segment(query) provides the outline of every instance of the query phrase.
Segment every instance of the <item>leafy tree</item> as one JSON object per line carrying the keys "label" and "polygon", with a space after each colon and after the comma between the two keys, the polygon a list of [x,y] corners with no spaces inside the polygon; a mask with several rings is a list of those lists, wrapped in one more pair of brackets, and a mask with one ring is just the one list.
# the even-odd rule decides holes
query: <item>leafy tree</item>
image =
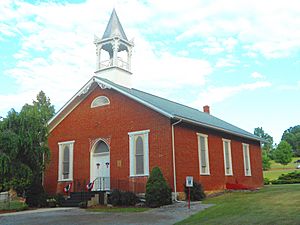
{"label": "leafy tree", "polygon": [[269,157],[266,151],[264,150],[262,150],[262,158],[263,170],[266,171],[264,170],[269,170],[271,166],[270,158]]}
{"label": "leafy tree", "polygon": [[262,127],[258,127],[254,129],[254,135],[255,135],[265,140],[266,141],[262,143],[262,149],[266,151],[268,155],[272,151],[273,147],[273,137],[271,136],[267,133],[265,133]]}
{"label": "leafy tree", "polygon": [[270,169],[270,165],[271,165],[270,161],[272,157],[273,145],[273,137],[266,133],[264,131],[262,127],[258,127],[254,129],[254,134],[259,137],[264,139],[266,141],[262,143],[262,156],[263,170],[267,170]]}
{"label": "leafy tree", "polygon": [[285,130],[282,136],[282,139],[280,140],[283,140],[289,143],[292,147],[293,153],[294,151],[295,156],[300,156],[300,125],[296,125],[298,126],[290,127],[289,129]]}
{"label": "leafy tree", "polygon": [[275,162],[279,163],[283,165],[286,165],[292,161],[292,155],[293,157],[292,149],[291,145],[287,142],[285,141],[281,141],[278,145],[275,151],[274,152],[274,158]]}
{"label": "leafy tree", "polygon": [[51,104],[49,98],[46,97],[45,93],[41,91],[32,105],[26,104],[24,105],[19,114],[14,110],[9,111],[7,116],[0,124],[0,185],[0,191],[11,187],[17,190],[19,194],[24,192],[26,190],[31,191],[29,189],[37,184],[41,186],[42,174],[49,156],[49,151],[47,141],[48,133],[47,122],[54,114],[54,108]]}
{"label": "leafy tree", "polygon": [[146,204],[150,207],[158,207],[163,205],[167,205],[172,203],[171,189],[163,176],[163,175],[159,167],[154,167],[151,172],[148,180],[146,186],[146,194],[145,196],[146,200]]}

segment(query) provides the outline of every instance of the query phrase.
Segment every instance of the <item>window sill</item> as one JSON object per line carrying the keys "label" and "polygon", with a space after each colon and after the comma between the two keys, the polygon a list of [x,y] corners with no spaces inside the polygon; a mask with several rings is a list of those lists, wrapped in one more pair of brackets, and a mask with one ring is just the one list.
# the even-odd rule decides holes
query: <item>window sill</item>
{"label": "window sill", "polygon": [[225,176],[233,176],[233,174],[225,174]]}
{"label": "window sill", "polygon": [[74,180],[72,179],[66,179],[62,180],[58,180],[58,182],[69,182]]}
{"label": "window sill", "polygon": [[131,178],[138,177],[148,177],[150,175],[144,174],[140,175],[132,175],[128,176]]}

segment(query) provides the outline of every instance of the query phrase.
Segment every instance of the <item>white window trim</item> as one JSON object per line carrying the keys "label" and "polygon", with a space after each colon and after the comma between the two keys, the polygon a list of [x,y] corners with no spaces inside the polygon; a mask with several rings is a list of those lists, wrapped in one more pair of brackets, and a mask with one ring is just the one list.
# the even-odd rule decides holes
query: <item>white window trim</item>
{"label": "white window trim", "polygon": [[[75,140],[71,141],[61,142],[58,143],[59,147],[59,151],[58,174],[58,181],[72,181],[73,179],[73,153]],[[63,149],[64,149],[65,145],[69,145],[70,152],[70,156],[69,173],[69,178],[67,179],[63,179],[62,172]]]}
{"label": "white window trim", "polygon": [[[134,177],[149,176],[149,134],[150,130],[141,130],[143,131],[128,132],[129,138],[129,150],[130,156],[129,160],[130,168],[130,177]],[[144,174],[135,174],[135,154],[134,149],[135,144],[134,137],[138,135],[143,135],[144,153]]]}
{"label": "white window trim", "polygon": [[[198,155],[199,165],[199,169],[200,175],[210,175],[209,157],[208,140],[208,135],[200,133],[197,133],[198,145]],[[206,152],[205,153],[207,168],[207,172],[205,173],[204,174],[201,170],[202,167],[201,162],[201,150],[200,137],[204,137],[205,143]]]}
{"label": "white window trim", "polygon": [[[223,148],[224,160],[224,164],[225,176],[233,176],[232,158],[231,151],[231,140],[227,139],[222,139],[223,143]],[[226,161],[225,146],[225,142],[229,142],[228,143],[229,159],[230,171],[229,173],[226,172],[227,168],[226,170]]]}
{"label": "white window trim", "polygon": [[[95,108],[107,105],[111,104],[110,103],[110,101],[108,97],[104,96],[98,96],[95,98],[94,99],[91,104],[90,106],[91,108]],[[102,98],[100,97],[106,98],[108,101],[109,102],[101,105],[98,105],[94,106],[94,102],[98,100],[100,98]]]}
{"label": "white window trim", "polygon": [[[242,142],[243,152],[244,164],[244,168],[245,176],[252,176],[251,172],[251,168],[250,157],[249,144],[243,143]],[[244,147],[246,147],[246,152],[248,153],[246,153],[248,156],[248,160],[249,170],[247,174],[246,167],[246,160]]]}

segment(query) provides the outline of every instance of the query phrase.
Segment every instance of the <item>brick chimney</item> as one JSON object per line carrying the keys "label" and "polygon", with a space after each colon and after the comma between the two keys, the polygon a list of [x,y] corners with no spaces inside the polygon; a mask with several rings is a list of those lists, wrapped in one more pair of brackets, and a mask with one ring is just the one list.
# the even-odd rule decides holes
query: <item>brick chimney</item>
{"label": "brick chimney", "polygon": [[210,107],[208,105],[204,105],[206,106],[203,106],[203,112],[210,114]]}

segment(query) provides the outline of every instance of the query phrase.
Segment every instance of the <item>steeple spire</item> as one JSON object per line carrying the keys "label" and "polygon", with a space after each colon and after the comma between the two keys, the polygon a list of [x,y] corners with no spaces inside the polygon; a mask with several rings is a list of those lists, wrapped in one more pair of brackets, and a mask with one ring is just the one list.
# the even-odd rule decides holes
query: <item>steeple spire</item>
{"label": "steeple spire", "polygon": [[116,13],[115,9],[113,9],[111,16],[104,33],[102,39],[112,38],[113,37],[117,35],[121,36],[119,37],[121,38],[127,41],[129,41],[128,40],[122,26]]}
{"label": "steeple spire", "polygon": [[[101,39],[95,36],[94,44],[96,45],[96,56],[97,54],[96,63],[96,69],[95,74],[110,80],[116,83],[129,87],[131,86],[131,81],[130,77],[132,73],[131,72],[131,59],[133,44],[133,42],[128,40],[115,10],[113,8],[109,21],[107,25],[104,33]],[[105,59],[101,58],[101,52],[104,51],[108,53],[109,58]],[[120,57],[121,55],[117,53],[127,51],[127,56]]]}

